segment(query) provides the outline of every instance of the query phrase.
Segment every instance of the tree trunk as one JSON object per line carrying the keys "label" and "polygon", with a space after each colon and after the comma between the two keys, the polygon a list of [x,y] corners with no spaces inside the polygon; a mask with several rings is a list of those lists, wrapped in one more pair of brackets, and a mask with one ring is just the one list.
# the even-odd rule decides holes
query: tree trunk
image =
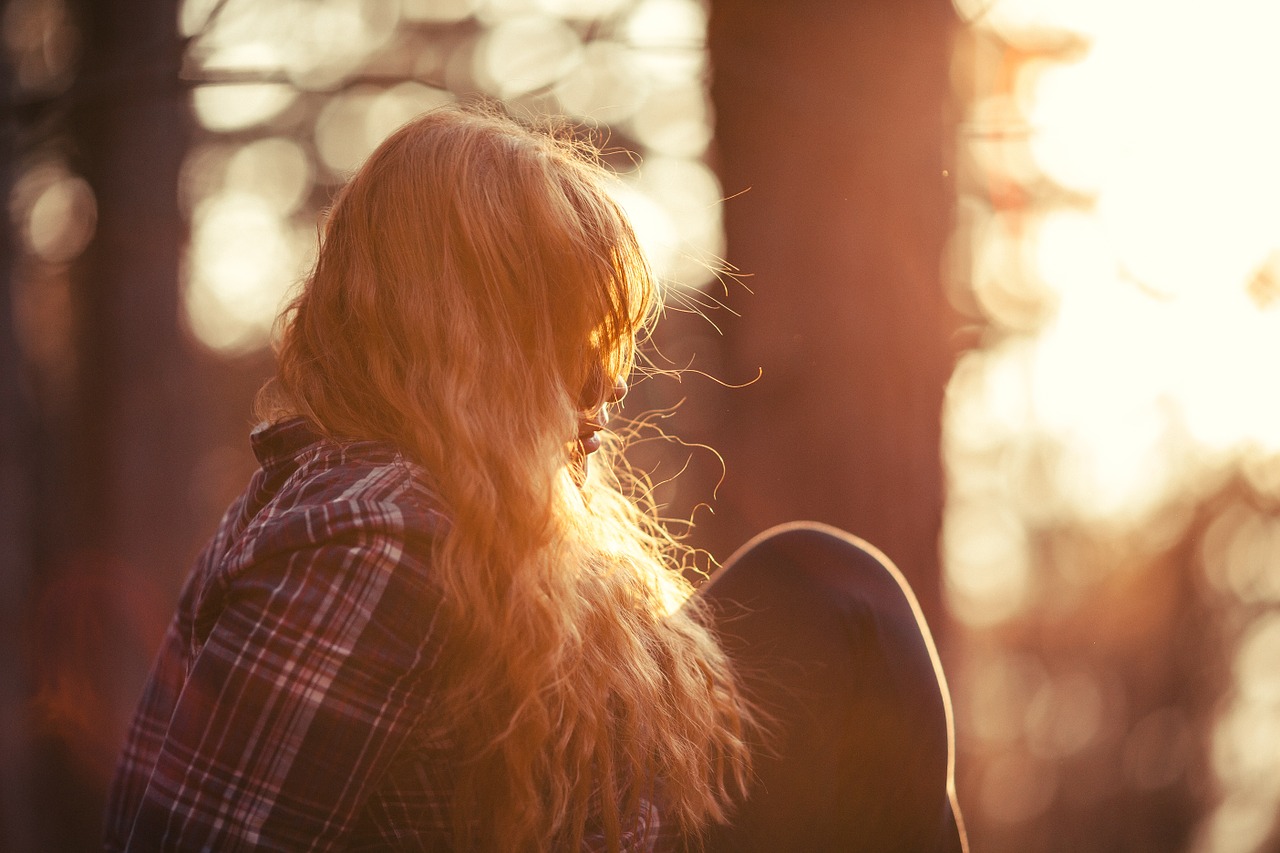
{"label": "tree trunk", "polygon": [[150,602],[178,582],[196,536],[188,483],[204,420],[195,358],[178,322],[178,268],[186,230],[177,202],[178,175],[189,137],[188,97],[178,77],[182,50],[176,22],[177,5],[146,0],[81,0],[67,4],[81,44],[81,61],[73,88],[45,108],[54,135],[47,140],[92,187],[98,212],[94,239],[69,269],[74,372],[67,401],[41,409],[42,458],[34,576],[27,606],[32,697],[27,725],[33,757],[28,834],[34,850],[85,850],[99,847],[105,789],[147,667],[160,638]]}
{"label": "tree trunk", "polygon": [[744,274],[746,288],[729,285],[727,303],[741,318],[727,318],[720,339],[697,328],[698,318],[679,317],[667,343],[677,362],[698,350],[696,363],[730,383],[760,378],[746,389],[690,389],[681,431],[720,450],[727,469],[713,516],[702,515],[695,537],[718,557],[765,526],[802,517],[832,523],[867,539],[887,553],[912,581],[930,618],[941,619],[937,546],[943,494],[939,447],[942,394],[952,366],[954,322],[940,280],[941,259],[949,232],[953,193],[946,170],[951,145],[948,121],[951,6],[946,0],[802,0],[780,4],[758,0],[714,0],[709,28],[719,172],[725,195],[728,260]]}

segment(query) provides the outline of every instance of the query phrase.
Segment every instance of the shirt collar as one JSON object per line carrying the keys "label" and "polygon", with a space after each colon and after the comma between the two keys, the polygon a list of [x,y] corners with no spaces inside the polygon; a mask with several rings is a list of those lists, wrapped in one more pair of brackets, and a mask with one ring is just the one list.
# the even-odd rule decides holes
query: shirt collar
{"label": "shirt collar", "polygon": [[296,417],[275,423],[262,423],[253,429],[250,438],[253,451],[264,471],[268,476],[282,469],[296,467],[296,457],[307,447],[321,440],[308,421],[301,417]]}

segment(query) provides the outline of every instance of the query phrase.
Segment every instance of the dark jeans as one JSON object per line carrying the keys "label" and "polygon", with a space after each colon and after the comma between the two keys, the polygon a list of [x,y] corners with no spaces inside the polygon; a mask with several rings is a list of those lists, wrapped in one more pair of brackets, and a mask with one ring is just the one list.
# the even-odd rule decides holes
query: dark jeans
{"label": "dark jeans", "polygon": [[772,734],[758,752],[756,785],[728,827],[714,827],[708,838],[707,853],[800,851],[957,853],[967,847],[950,791],[952,740],[949,702],[933,643],[908,584],[885,558],[860,540],[833,528],[809,523],[774,528],[746,545],[715,574],[701,594],[710,602],[721,638],[753,697],[773,719]]}

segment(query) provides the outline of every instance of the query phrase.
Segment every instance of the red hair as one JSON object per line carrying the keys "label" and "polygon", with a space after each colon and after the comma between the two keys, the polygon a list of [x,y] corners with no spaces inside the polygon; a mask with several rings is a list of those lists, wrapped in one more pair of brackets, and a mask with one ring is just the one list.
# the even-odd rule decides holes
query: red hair
{"label": "red hair", "polygon": [[663,815],[693,833],[709,820],[723,820],[732,795],[741,790],[750,764],[744,734],[753,721],[730,666],[694,603],[672,610],[692,592],[678,570],[680,548],[653,516],[624,495],[610,466],[597,465],[585,483],[575,483],[569,473],[584,389],[603,376],[627,376],[637,341],[657,305],[657,289],[629,221],[607,190],[612,178],[589,147],[562,134],[531,129],[488,108],[449,107],[426,114],[389,136],[339,194],[328,217],[315,270],[284,316],[278,377],[260,396],[260,413],[271,419],[300,413],[332,437],[390,440],[423,467],[453,523],[433,554],[454,633],[440,713],[456,746],[455,841],[460,848],[575,849],[589,819],[599,820],[613,848],[660,786]]}

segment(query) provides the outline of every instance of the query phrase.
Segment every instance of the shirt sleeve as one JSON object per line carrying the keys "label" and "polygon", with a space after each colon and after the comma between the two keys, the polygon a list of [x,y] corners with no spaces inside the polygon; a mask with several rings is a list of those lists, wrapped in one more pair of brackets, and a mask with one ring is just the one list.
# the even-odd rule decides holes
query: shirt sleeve
{"label": "shirt sleeve", "polygon": [[429,683],[438,650],[439,597],[429,583],[421,553],[409,554],[403,538],[365,529],[303,549],[268,554],[255,561],[222,592],[225,597],[194,654],[129,835],[129,850],[260,850],[319,851],[340,848],[365,803],[402,744],[429,709]]}

